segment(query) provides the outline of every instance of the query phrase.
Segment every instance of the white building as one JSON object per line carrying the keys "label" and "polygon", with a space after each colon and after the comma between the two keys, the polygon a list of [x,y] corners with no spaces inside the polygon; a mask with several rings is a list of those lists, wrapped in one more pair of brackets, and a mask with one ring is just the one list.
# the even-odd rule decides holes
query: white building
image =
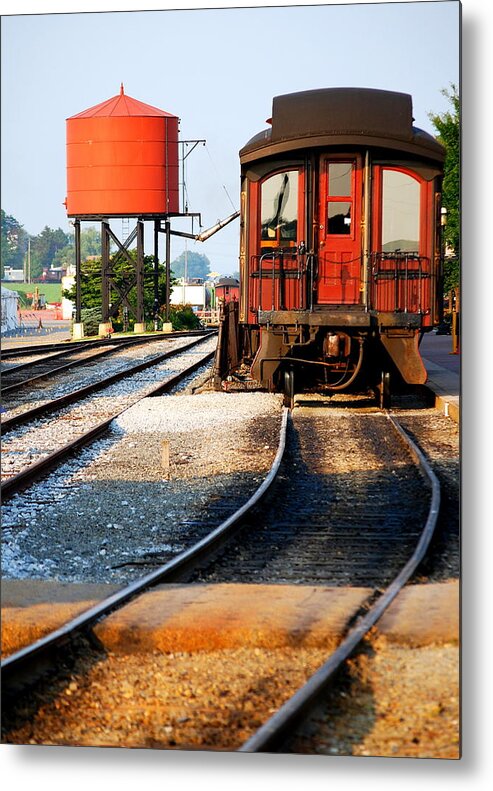
{"label": "white building", "polygon": [[14,282],[25,283],[24,269],[15,269],[12,267],[5,267],[4,271],[4,275],[3,279],[7,282]]}
{"label": "white building", "polygon": [[193,282],[186,282],[181,278],[176,285],[170,290],[170,305],[191,305],[194,310],[203,310],[210,307],[211,299],[211,289],[209,284]]}
{"label": "white building", "polygon": [[[70,320],[73,316],[73,312],[76,305],[71,301],[62,296],[62,318]],[[62,287],[62,295],[64,290],[70,290],[73,286],[75,282],[75,274],[67,274],[63,276],[61,281]]]}

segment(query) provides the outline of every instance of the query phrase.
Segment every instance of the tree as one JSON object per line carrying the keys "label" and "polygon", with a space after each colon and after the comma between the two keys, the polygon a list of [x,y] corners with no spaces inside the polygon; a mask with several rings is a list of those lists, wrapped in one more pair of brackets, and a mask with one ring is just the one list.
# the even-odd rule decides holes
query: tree
{"label": "tree", "polygon": [[45,225],[42,232],[36,236],[31,237],[31,279],[35,280],[41,277],[44,268],[50,268],[56,255],[57,251],[67,246],[69,242],[69,236],[60,228],[54,230]]}
{"label": "tree", "polygon": [[429,117],[438,133],[438,138],[446,150],[442,191],[442,205],[447,211],[447,223],[444,230],[444,234],[446,246],[454,253],[446,258],[444,268],[444,289],[445,293],[451,289],[458,286],[460,281],[460,100],[456,86],[452,83],[449,90],[443,88],[442,93],[451,102],[452,110],[439,115],[430,113]]}
{"label": "tree", "polygon": [[3,279],[5,267],[11,267],[17,269],[22,269],[24,265],[24,261],[26,253],[28,240],[28,235],[21,224],[12,215],[7,215],[3,209],[1,211],[1,276]]}
{"label": "tree", "polygon": [[200,278],[207,279],[210,273],[210,261],[206,255],[201,254],[191,251],[183,251],[171,264],[171,270],[176,278],[188,277],[186,279],[195,278]]}
{"label": "tree", "polygon": [[[121,329],[123,325],[123,311],[124,303],[120,302],[119,290],[125,292],[131,309],[135,315],[137,304],[136,285],[131,285],[135,278],[135,264],[130,262],[118,251],[116,254],[110,257],[113,273],[112,280],[118,288],[112,286],[110,290],[110,303],[113,307],[112,312],[113,323],[116,329]],[[81,262],[81,306],[95,316],[94,322],[100,321],[102,296],[101,289],[102,282],[101,269],[101,257],[93,258]],[[147,320],[152,321],[154,310],[154,257],[147,254],[144,258],[144,315]],[[160,312],[162,314],[166,299],[166,279],[165,266],[161,263],[158,268],[158,287]],[[75,303],[76,297],[75,283],[72,288],[63,292],[63,296]],[[183,316],[177,315],[171,318],[174,326],[181,321],[185,321]],[[127,252],[135,263],[137,252],[133,249]],[[170,288],[175,284],[175,280],[171,277]],[[129,323],[133,324],[132,315]],[[195,321],[196,327],[199,321]]]}
{"label": "tree", "polygon": [[99,230],[92,226],[84,229],[81,228],[80,240],[81,248],[81,260],[85,260],[88,256],[97,256],[101,255],[101,234]]}
{"label": "tree", "polygon": [[[81,262],[81,302],[84,308],[101,308],[102,290],[101,257],[91,257]],[[135,279],[135,264],[131,264],[124,256],[119,254],[109,257],[113,272],[112,281],[116,284],[116,288],[112,286],[110,290],[110,304],[116,306],[119,301],[119,291],[125,292],[132,309],[136,310],[136,285],[129,286]],[[154,261],[153,256],[144,256],[144,276],[145,280],[144,297],[144,309],[146,314],[151,315],[153,303],[153,291],[151,283],[153,275]],[[165,301],[165,271],[162,264],[159,268],[159,282],[160,300]],[[67,298],[75,302],[75,283],[72,288],[64,293]],[[132,260],[136,261],[136,250],[127,251]],[[120,308],[115,308],[115,312],[120,312]]]}
{"label": "tree", "polygon": [[73,237],[69,235],[70,239],[69,243],[56,251],[53,257],[52,264],[53,267],[59,267],[66,268],[71,265],[75,265],[75,246]]}
{"label": "tree", "polygon": [[[101,232],[92,226],[86,229],[81,228],[80,241],[81,252],[80,250],[81,261],[85,261],[87,258],[101,255]],[[66,267],[69,265],[75,265],[75,234],[72,232],[67,235],[68,239],[68,243],[64,246],[56,250],[52,262],[53,267]]]}

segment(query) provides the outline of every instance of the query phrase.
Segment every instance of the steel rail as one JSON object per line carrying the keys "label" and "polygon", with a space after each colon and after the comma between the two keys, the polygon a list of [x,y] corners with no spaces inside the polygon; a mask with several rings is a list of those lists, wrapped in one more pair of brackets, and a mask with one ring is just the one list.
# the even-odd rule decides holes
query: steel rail
{"label": "steel rail", "polygon": [[413,554],[405,565],[364,616],[360,618],[339,646],[313,676],[262,726],[239,748],[236,752],[275,752],[303,719],[332,681],[335,675],[351,655],[367,633],[380,618],[408,581],[424,557],[435,529],[440,507],[440,486],[436,476],[422,452],[395,419],[385,410],[385,415],[408,448],[412,456],[431,487],[431,501],[427,520]]}
{"label": "steel rail", "polygon": [[[103,357],[114,353],[121,350],[117,347],[111,345],[111,348],[97,351],[89,357],[73,360],[12,384],[6,386],[2,388],[3,394],[14,393],[27,386],[42,379],[46,379],[56,375],[60,372],[92,363],[94,360],[98,360]],[[43,363],[43,359],[36,362],[31,365],[39,365]],[[11,369],[12,374],[16,372],[14,369]],[[77,353],[78,350],[73,350],[73,353]],[[29,366],[18,366],[22,368]]]}
{"label": "steel rail", "polygon": [[[11,496],[32,483],[80,447],[90,443],[108,429],[112,421],[129,408],[127,405],[106,419],[75,439],[6,480],[0,485],[0,493],[3,498]],[[144,398],[158,395],[171,389],[190,374],[210,361],[214,356],[214,351],[205,355],[184,370],[165,380],[142,396],[136,399],[133,403],[137,403]],[[205,340],[201,339],[187,346],[187,348]],[[153,364],[162,361],[154,359]],[[166,356],[173,356],[169,351]],[[179,351],[175,350],[175,357]],[[106,380],[105,385],[110,381]]]}
{"label": "steel rail", "polygon": [[216,333],[210,331],[209,333],[177,349],[170,350],[134,366],[117,372],[104,379],[85,386],[72,392],[46,402],[11,417],[4,418],[1,423],[2,432],[3,434],[41,415],[55,411],[66,406],[133,374],[141,371],[191,348],[201,343]]}
{"label": "steel rail", "polygon": [[[49,378],[63,371],[76,367],[81,367],[110,354],[114,354],[128,347],[132,347],[140,343],[134,339],[130,339],[115,345],[110,339],[103,344],[111,347],[95,352],[92,356],[85,358],[70,361],[64,364],[2,388],[3,394],[15,392],[28,385],[41,379]],[[45,359],[48,363],[50,359],[58,357],[58,355],[54,355],[28,364],[22,364],[9,370],[14,374],[20,369],[43,364]],[[72,348],[69,353],[77,354],[80,350],[76,348]],[[9,372],[5,372],[2,376],[8,376]],[[67,356],[66,351],[62,356]],[[86,349],[81,350],[86,352]]]}
{"label": "steel rail", "polygon": [[4,697],[17,694],[21,688],[42,670],[49,666],[52,653],[78,635],[89,630],[100,619],[107,616],[157,583],[175,582],[207,560],[237,533],[245,516],[256,506],[267,493],[278,474],[285,450],[289,412],[288,408],[283,408],[278,447],[275,458],[269,471],[262,483],[248,501],[209,534],[194,545],[181,553],[164,565],[121,589],[34,643],[23,648],[6,658],[1,662],[2,690]]}
{"label": "steel rail", "polygon": [[96,338],[92,340],[79,340],[81,341],[68,340],[58,343],[50,343],[40,344],[32,346],[12,347],[8,349],[2,350],[1,357],[6,360],[15,357],[30,356],[38,354],[46,354],[52,351],[63,350],[65,354],[71,353],[75,349],[79,350],[91,348],[100,345],[105,345],[109,342],[123,345],[127,343],[138,345],[159,340],[163,340],[204,334],[211,331],[207,329],[193,330],[176,331],[169,333],[158,333],[146,335],[136,335],[135,337],[121,336],[112,336],[110,340],[107,338]]}
{"label": "steel rail", "polygon": [[[7,361],[13,358],[35,356],[39,359],[20,364],[2,372],[2,376],[12,371],[19,370],[23,367],[27,367],[37,365],[46,360],[70,355],[74,353],[85,351],[101,346],[105,346],[110,343],[115,346],[135,343],[138,339],[128,338],[100,338],[89,341],[66,341],[62,343],[52,344],[47,343],[43,345],[24,347],[16,347],[6,350],[2,350],[1,359]],[[148,339],[141,338],[141,342],[146,343]]]}
{"label": "steel rail", "polygon": [[12,366],[1,371],[2,378],[8,377],[19,372],[19,371],[57,359],[81,351],[85,351],[94,347],[91,344],[90,346],[77,348],[72,347],[72,348],[46,354],[33,361],[20,363]]}
{"label": "steel rail", "polygon": [[106,346],[111,345],[113,351],[130,346],[143,345],[149,342],[150,338],[110,338],[105,338],[92,341],[87,343],[81,342],[66,344],[61,351],[57,350],[58,344],[53,346],[53,350],[47,344],[43,347],[35,347],[32,349],[24,349],[19,352],[12,354],[2,352],[2,359],[11,359],[20,356],[37,356],[37,359],[27,362],[20,363],[12,366],[1,371],[2,378],[7,377],[20,371],[60,358],[102,346]]}
{"label": "steel rail", "polygon": [[[57,353],[61,350],[61,355],[71,353],[73,349],[88,349],[103,343],[103,339],[98,338],[91,341],[74,341],[68,340],[57,343],[48,343],[35,345],[17,346],[2,350],[1,356],[2,360],[6,360],[18,357],[30,356],[43,354],[47,356],[50,352]],[[114,342],[119,339],[113,339],[112,342]]]}

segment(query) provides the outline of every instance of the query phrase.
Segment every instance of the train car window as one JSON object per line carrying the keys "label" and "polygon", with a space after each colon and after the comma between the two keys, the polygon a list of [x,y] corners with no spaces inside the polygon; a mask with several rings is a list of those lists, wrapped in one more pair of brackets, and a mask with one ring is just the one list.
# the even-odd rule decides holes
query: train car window
{"label": "train car window", "polygon": [[298,171],[289,171],[282,173],[276,174],[265,180],[261,186],[261,234],[262,248],[267,242],[270,247],[290,246],[296,244],[298,231],[298,181],[299,175]]}
{"label": "train car window", "polygon": [[384,169],[383,173],[382,186],[383,190],[382,211],[382,252],[419,252],[420,232],[420,184],[416,179],[405,173],[396,170]]}
{"label": "train car window", "polygon": [[338,202],[330,202],[328,205],[328,233],[333,234],[342,235],[351,233],[351,202]]}
{"label": "train car window", "polygon": [[351,235],[351,230],[353,191],[353,175],[354,167],[352,162],[329,162],[327,166],[327,235]]}
{"label": "train car window", "polygon": [[345,163],[330,163],[328,167],[328,193],[329,197],[350,197],[352,193],[352,164],[343,162]]}

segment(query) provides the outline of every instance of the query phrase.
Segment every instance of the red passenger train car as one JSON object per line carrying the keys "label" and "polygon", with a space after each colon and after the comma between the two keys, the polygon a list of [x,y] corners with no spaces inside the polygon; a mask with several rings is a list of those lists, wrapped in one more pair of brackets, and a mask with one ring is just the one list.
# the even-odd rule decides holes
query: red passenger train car
{"label": "red passenger train car", "polygon": [[[437,324],[441,276],[441,185],[445,150],[431,135],[413,126],[412,99],[408,94],[361,88],[326,88],[274,97],[270,128],[254,136],[240,151],[241,175],[240,291],[237,349],[222,350],[229,372],[241,365],[249,365],[251,377],[270,390],[293,391],[316,385],[331,392],[365,384],[380,392],[381,401],[389,398],[390,382],[424,383],[427,377],[418,349],[420,334]],[[222,344],[231,343],[231,331],[223,333]]]}
{"label": "red passenger train car", "polygon": [[215,290],[216,302],[219,304],[224,304],[233,301],[238,301],[240,296],[240,283],[236,278],[224,277],[217,281],[215,285]]}

